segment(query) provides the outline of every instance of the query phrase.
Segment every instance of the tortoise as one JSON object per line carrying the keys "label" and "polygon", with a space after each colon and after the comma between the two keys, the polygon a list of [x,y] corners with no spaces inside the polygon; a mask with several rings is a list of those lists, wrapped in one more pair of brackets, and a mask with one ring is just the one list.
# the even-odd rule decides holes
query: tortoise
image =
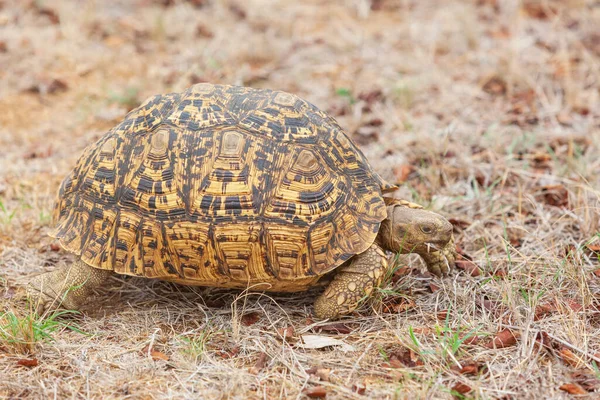
{"label": "tortoise", "polygon": [[294,95],[279,91],[202,83],[183,92],[152,96],[96,142],[87,148],[60,186],[53,214],[55,227],[50,233],[64,249],[78,256],[75,262],[31,279],[27,291],[41,309],[53,305],[76,310],[113,273],[159,279],[182,284],[282,292],[306,291],[326,276],[331,281],[313,305],[316,318],[335,318],[351,312],[381,282],[389,267],[386,251],[419,254],[433,274],[447,274],[455,259],[451,225],[444,217],[407,201],[383,197],[398,188],[380,177],[334,119],[311,104]]}

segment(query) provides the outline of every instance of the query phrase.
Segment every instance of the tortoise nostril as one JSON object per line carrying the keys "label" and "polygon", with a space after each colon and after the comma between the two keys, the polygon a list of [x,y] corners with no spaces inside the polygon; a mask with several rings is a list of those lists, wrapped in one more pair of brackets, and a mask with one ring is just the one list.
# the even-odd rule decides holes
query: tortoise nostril
{"label": "tortoise nostril", "polygon": [[444,232],[449,232],[450,234],[453,230],[453,226],[449,221],[445,221],[444,228],[443,227]]}
{"label": "tortoise nostril", "polygon": [[441,231],[444,238],[450,238],[453,232],[453,226],[451,223],[447,222],[446,222],[442,228]]}

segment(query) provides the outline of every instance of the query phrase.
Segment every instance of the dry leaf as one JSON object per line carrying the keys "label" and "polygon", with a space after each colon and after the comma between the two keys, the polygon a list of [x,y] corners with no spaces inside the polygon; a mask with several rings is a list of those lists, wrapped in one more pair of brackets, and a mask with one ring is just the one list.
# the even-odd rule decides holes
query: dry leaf
{"label": "dry leaf", "polygon": [[528,17],[536,19],[545,20],[557,12],[555,8],[550,2],[535,0],[529,0],[523,2],[522,6],[522,10]]}
{"label": "dry leaf", "polygon": [[600,255],[600,244],[590,244],[586,246],[589,251],[598,255]]}
{"label": "dry leaf", "polygon": [[382,126],[383,124],[383,120],[379,118],[375,118],[366,122],[366,126],[377,127]]}
{"label": "dry leaf", "polygon": [[243,20],[247,18],[247,11],[238,4],[233,2],[229,4],[229,9],[232,14],[239,20]]}
{"label": "dry leaf", "polygon": [[475,176],[475,180],[476,180],[480,187],[485,187],[485,188],[489,187],[491,183],[491,179],[485,175],[480,171],[478,171]]}
{"label": "dry leaf", "polygon": [[414,166],[407,164],[403,164],[405,165],[401,165],[393,167],[393,172],[397,183],[402,183],[407,182],[410,176],[415,170]]}
{"label": "dry leaf", "polygon": [[360,395],[364,395],[366,391],[366,384],[362,383],[353,383],[352,386],[352,392],[356,393]]}
{"label": "dry leaf", "polygon": [[594,391],[600,389],[600,380],[594,374],[581,370],[576,370],[572,375],[573,380],[578,384],[585,390],[589,392]]}
{"label": "dry leaf", "polygon": [[492,76],[483,80],[482,85],[482,90],[487,93],[492,95],[496,95],[496,96],[505,94],[507,89],[506,81],[502,78],[498,76]]}
{"label": "dry leaf", "polygon": [[441,288],[433,283],[429,283],[429,287],[432,293],[434,293],[438,291],[439,290],[441,290],[439,289]]}
{"label": "dry leaf", "polygon": [[467,260],[456,260],[455,263],[456,267],[463,270],[468,273],[472,276],[475,277],[480,276],[481,272],[477,265],[471,261]]}
{"label": "dry leaf", "polygon": [[402,279],[402,277],[403,277],[411,273],[413,269],[407,266],[405,266],[398,268],[393,274],[391,280],[391,282],[395,284],[396,283]]}
{"label": "dry leaf", "polygon": [[466,345],[474,345],[478,343],[480,339],[480,337],[475,335],[474,336],[470,336],[463,340],[463,344]]}
{"label": "dry leaf", "polygon": [[17,362],[18,365],[26,367],[34,367],[39,365],[37,357],[32,359],[19,359]]}
{"label": "dry leaf", "polygon": [[169,360],[169,356],[159,351],[153,350],[150,353],[151,358],[155,361],[160,360],[168,361]]}
{"label": "dry leaf", "polygon": [[463,365],[463,367],[458,370],[459,373],[465,375],[475,375],[478,373],[481,366],[477,363],[476,362],[472,362],[467,364]]}
{"label": "dry leaf", "polygon": [[38,93],[43,95],[66,91],[69,87],[67,83],[64,80],[56,78],[52,79],[47,79],[43,78],[38,81],[24,90],[27,92],[34,93]]}
{"label": "dry leaf", "polygon": [[463,383],[459,382],[452,387],[452,391],[456,392],[462,395],[463,394],[465,394],[471,391],[472,389],[471,387]]}
{"label": "dry leaf", "polygon": [[[509,233],[509,235],[508,239],[511,246],[516,247],[520,247],[523,243],[523,235],[516,235]],[[507,272],[505,268],[504,267],[500,267],[498,268],[499,274],[496,276],[502,276],[502,277],[506,276]],[[494,275],[496,275],[496,271],[494,271]]]}
{"label": "dry leaf", "polygon": [[518,333],[513,332],[507,328],[497,334],[492,341],[485,345],[488,348],[503,348],[512,346],[517,343],[517,339]]}
{"label": "dry leaf", "polygon": [[[14,286],[6,286],[6,282],[3,283],[5,284],[0,283],[0,288],[2,288],[2,298],[7,299],[13,299],[15,296],[17,292],[17,288]],[[0,346],[0,353],[2,350],[2,346]]]}
{"label": "dry leaf", "polygon": [[428,327],[417,327],[412,329],[415,334],[431,334],[435,332],[436,331],[432,328]]}
{"label": "dry leaf", "polygon": [[389,353],[389,361],[382,364],[383,367],[388,368],[400,368],[407,367],[411,368],[423,365],[422,361],[416,353],[411,350],[407,348],[401,348],[393,351]]}
{"label": "dry leaf", "polygon": [[349,327],[344,324],[340,323],[332,323],[334,324],[320,325],[318,326],[313,329],[317,332],[324,332],[338,334],[348,334],[352,332],[353,331]]}
{"label": "dry leaf", "polygon": [[[448,219],[448,221],[452,224],[454,228],[458,228],[462,230],[468,228],[471,224],[472,223],[461,219],[453,218]],[[460,253],[462,253],[462,249],[458,248],[458,245],[456,250]]]}
{"label": "dry leaf", "polygon": [[195,32],[197,37],[209,38],[213,38],[214,37],[214,33],[205,25],[200,23],[196,27],[196,28]]}
{"label": "dry leaf", "polygon": [[317,386],[309,388],[308,388],[303,391],[303,393],[307,396],[311,398],[325,398],[327,394],[326,388],[322,386]]}
{"label": "dry leaf", "polygon": [[563,185],[558,184],[554,185],[547,185],[541,187],[541,195],[536,196],[547,204],[551,206],[559,207],[564,208],[569,206],[569,196],[568,191]]}
{"label": "dry leaf", "polygon": [[[578,136],[574,137],[570,135],[563,137],[556,137],[550,140],[548,144],[554,153],[558,154],[562,153],[572,156],[574,151],[574,147],[578,147],[584,154],[586,152],[588,147],[591,145],[591,141],[588,137],[584,136]],[[575,112],[583,111],[574,109]]]}
{"label": "dry leaf", "polygon": [[525,106],[528,108],[534,108],[537,97],[536,91],[530,88],[521,90],[515,92],[511,100],[518,105]]}
{"label": "dry leaf", "polygon": [[216,352],[221,358],[225,359],[229,359],[234,357],[238,355],[240,350],[240,346],[236,346],[229,350],[219,350]]}
{"label": "dry leaf", "polygon": [[52,145],[47,145],[49,146],[36,146],[31,148],[23,157],[25,159],[39,159],[46,158],[50,157],[53,153],[54,151]]}
{"label": "dry leaf", "polygon": [[368,104],[373,104],[371,103],[379,102],[383,100],[383,93],[380,89],[377,89],[366,92],[362,92],[358,94],[357,98],[364,101]]}
{"label": "dry leaf", "polygon": [[390,360],[381,364],[381,367],[386,368],[403,368],[405,367],[403,363],[399,360],[397,359],[390,359]]}
{"label": "dry leaf", "polygon": [[441,321],[446,320],[448,315],[448,310],[442,310],[436,313],[436,318]]}
{"label": "dry leaf", "polygon": [[542,331],[539,331],[536,336],[535,343],[537,346],[541,346],[544,348],[548,350],[552,350],[554,343],[550,337],[546,332]]}
{"label": "dry leaf", "polygon": [[244,314],[241,318],[241,324],[244,326],[250,326],[254,324],[260,320],[260,314],[256,312],[250,312],[252,313]]}
{"label": "dry leaf", "polygon": [[384,313],[399,313],[404,312],[415,307],[416,303],[412,299],[408,299],[404,297],[396,296],[390,296],[384,300],[382,305]]}
{"label": "dry leaf", "polygon": [[305,334],[306,335],[301,335],[301,342],[296,344],[296,346],[306,349],[319,349],[327,347],[339,347],[343,352],[349,351],[353,351],[356,349],[354,347],[340,340],[326,336]]}
{"label": "dry leaf", "polygon": [[585,395],[589,393],[578,384],[576,383],[567,383],[560,386],[559,389],[573,395]]}
{"label": "dry leaf", "polygon": [[558,351],[560,358],[568,364],[573,367],[577,367],[580,363],[580,362],[579,358],[569,349],[564,347]]}
{"label": "dry leaf", "polygon": [[169,356],[159,351],[155,350],[148,345],[141,350],[141,352],[144,356],[148,356],[148,354],[153,361],[162,360],[168,361],[169,360]]}
{"label": "dry leaf", "polygon": [[[554,301],[538,305],[535,310],[534,320],[536,321],[545,317],[546,316],[559,311],[564,312],[566,311],[564,305]],[[581,304],[575,300],[570,299],[565,301],[567,307],[574,312],[579,312],[584,308]]]}
{"label": "dry leaf", "polygon": [[49,84],[47,88],[47,93],[63,92],[67,90],[69,87],[67,83],[63,80],[59,79],[52,79]]}
{"label": "dry leaf", "polygon": [[269,358],[266,353],[262,352],[261,352],[258,359],[253,367],[252,366],[249,370],[250,373],[255,375],[259,373],[266,365],[269,360]]}
{"label": "dry leaf", "polygon": [[308,374],[314,376],[320,380],[322,381],[329,382],[329,381],[331,370],[326,368],[320,368],[314,367],[306,371]]}
{"label": "dry leaf", "polygon": [[537,321],[552,313],[556,312],[557,310],[555,303],[544,303],[546,304],[541,304],[535,307],[534,321]]}
{"label": "dry leaf", "polygon": [[576,300],[568,299],[566,302],[570,309],[575,312],[580,312],[583,308],[583,306],[578,302]]}
{"label": "dry leaf", "polygon": [[531,159],[537,164],[542,164],[548,162],[552,160],[552,156],[549,154],[545,152],[539,152],[531,155]]}
{"label": "dry leaf", "polygon": [[46,7],[41,7],[37,9],[38,14],[42,15],[47,17],[51,23],[56,25],[60,23],[60,19],[56,11]]}
{"label": "dry leaf", "polygon": [[187,2],[194,6],[196,8],[200,8],[208,4],[208,0],[187,0]]}
{"label": "dry leaf", "polygon": [[460,260],[468,260],[472,261],[473,258],[465,252],[463,248],[458,244],[457,245],[456,243],[455,248],[457,255],[457,259]]}
{"label": "dry leaf", "polygon": [[279,328],[278,330],[278,334],[279,334],[281,338],[288,340],[293,338],[295,334],[295,330],[293,326],[289,326],[285,328]]}
{"label": "dry leaf", "polygon": [[561,255],[565,257],[569,257],[572,258],[573,256],[577,251],[576,247],[574,245],[570,244],[566,245],[565,244],[562,248],[562,253]]}

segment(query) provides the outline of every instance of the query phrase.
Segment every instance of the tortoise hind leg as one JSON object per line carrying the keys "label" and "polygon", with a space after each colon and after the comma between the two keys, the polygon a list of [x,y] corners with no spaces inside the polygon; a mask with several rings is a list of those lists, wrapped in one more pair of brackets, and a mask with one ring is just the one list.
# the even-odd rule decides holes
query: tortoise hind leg
{"label": "tortoise hind leg", "polygon": [[39,275],[30,281],[27,287],[27,296],[36,303],[34,303],[39,313],[48,308],[60,308],[77,310],[83,304],[94,289],[99,287],[114,272],[110,270],[103,270],[91,267],[79,259],[72,264],[65,266],[56,270]]}
{"label": "tortoise hind leg", "polygon": [[379,286],[386,272],[388,265],[385,253],[378,245],[374,244],[364,252],[355,256],[348,265],[343,266],[338,269],[332,281],[322,294],[316,300],[314,306],[315,316],[320,319],[328,318],[333,319],[337,318],[342,315],[352,312],[358,305],[359,301],[365,297],[370,295],[374,287]]}

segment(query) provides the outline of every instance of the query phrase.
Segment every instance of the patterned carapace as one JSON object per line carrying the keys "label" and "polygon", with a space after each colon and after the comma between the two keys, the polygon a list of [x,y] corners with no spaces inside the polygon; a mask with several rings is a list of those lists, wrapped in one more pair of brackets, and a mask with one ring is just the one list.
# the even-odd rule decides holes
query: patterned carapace
{"label": "patterned carapace", "polygon": [[128,114],[123,121],[86,150],[60,188],[54,215],[57,228],[52,232],[64,248],[77,254],[89,265],[123,274],[149,277],[207,286],[244,287],[256,283],[268,283],[271,290],[297,290],[371,246],[386,212],[382,192],[396,189],[374,173],[364,157],[333,119],[302,99],[284,92],[205,84],[199,84],[179,94],[156,95]]}

